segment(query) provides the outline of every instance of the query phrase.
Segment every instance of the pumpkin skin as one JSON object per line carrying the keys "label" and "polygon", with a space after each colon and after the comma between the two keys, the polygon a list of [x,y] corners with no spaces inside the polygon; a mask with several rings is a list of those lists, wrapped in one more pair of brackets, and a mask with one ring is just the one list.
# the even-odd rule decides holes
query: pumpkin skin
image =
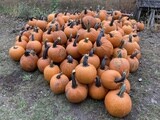
{"label": "pumpkin skin", "polygon": [[[88,63],[89,63],[95,66],[96,70],[98,68],[100,64],[100,60],[98,56],[94,54],[94,50],[92,48],[90,52],[89,51]],[[80,61],[80,63],[82,63],[84,58],[84,56],[83,56]]]}
{"label": "pumpkin skin", "polygon": [[60,68],[56,65],[53,64],[53,61],[51,61],[50,65],[47,65],[44,70],[44,79],[49,82],[50,82],[51,79],[54,75],[59,73],[60,72]]}
{"label": "pumpkin skin", "polygon": [[139,61],[136,57],[138,53],[139,52],[134,52],[133,54],[128,56],[127,59],[129,61],[130,67],[130,72],[134,72],[138,69],[139,65]]}
{"label": "pumpkin skin", "polygon": [[127,54],[130,55],[137,49],[138,50],[140,50],[140,47],[138,43],[134,41],[132,41],[132,37],[133,36],[129,35],[129,41],[125,41],[124,46],[124,47],[127,51]]}
{"label": "pumpkin skin", "polygon": [[39,59],[37,63],[37,68],[38,66],[39,71],[43,73],[44,70],[46,66],[50,64],[51,61],[50,58],[49,59],[47,53],[49,48],[48,46],[47,49],[46,47],[43,53],[43,56],[40,58]]}
{"label": "pumpkin skin", "polygon": [[96,80],[91,84],[89,84],[89,96],[94,99],[97,100],[103,100],[105,97],[108,91],[106,88],[104,88],[100,81],[100,78],[98,77],[96,77]]}
{"label": "pumpkin skin", "polygon": [[22,69],[28,72],[34,71],[37,67],[37,63],[38,59],[37,55],[34,53],[32,55],[31,51],[27,51],[29,50],[25,51],[24,55],[21,57],[20,61],[20,65]]}
{"label": "pumpkin skin", "polygon": [[110,61],[109,65],[109,69],[118,71],[121,75],[123,72],[126,72],[126,76],[128,77],[130,72],[129,73],[130,67],[130,65],[127,59],[123,58],[121,58],[121,52],[119,56],[117,57],[119,58],[114,58]]}
{"label": "pumpkin skin", "polygon": [[137,25],[138,31],[143,31],[145,27],[144,23],[142,22],[137,22]]}
{"label": "pumpkin skin", "polygon": [[75,70],[76,72],[75,77],[76,75],[76,80],[80,83],[84,84],[88,84],[92,83],[95,79],[97,74],[97,70],[96,69],[92,64],[88,63],[88,55],[85,55],[83,61],[83,63],[80,63],[80,64],[76,66]]}
{"label": "pumpkin skin", "polygon": [[113,17],[111,21],[108,21],[104,22],[103,28],[104,28],[106,34],[112,31],[116,30],[116,23],[115,25],[114,20]]}
{"label": "pumpkin skin", "polygon": [[20,59],[23,55],[25,51],[23,47],[15,45],[16,46],[11,47],[9,50],[9,56],[12,60],[19,61]]}
{"label": "pumpkin skin", "polygon": [[26,23],[30,26],[35,26],[36,25],[36,21],[38,21],[33,17],[29,18],[29,21]]}
{"label": "pumpkin skin", "polygon": [[113,53],[113,46],[110,41],[109,41],[104,37],[102,37],[104,33],[102,32],[104,31],[101,31],[95,43],[94,44],[94,48],[96,56],[97,55],[101,58],[102,58],[106,55],[109,59]]}
{"label": "pumpkin skin", "polygon": [[113,56],[114,58],[118,57],[118,54],[121,53],[122,57],[123,58],[127,58],[127,51],[124,47],[123,49],[123,46],[125,42],[125,41],[122,40],[119,47],[115,48],[113,51]]}
{"label": "pumpkin skin", "polygon": [[70,35],[71,33],[73,37],[75,37],[78,31],[78,29],[74,26],[74,22],[72,22],[70,26],[67,26],[64,30],[64,32],[68,38]]}
{"label": "pumpkin skin", "polygon": [[25,39],[24,40],[21,34],[16,38],[15,46],[16,45],[23,47],[25,50],[26,48],[27,43]]}
{"label": "pumpkin skin", "polygon": [[36,26],[38,26],[41,30],[45,30],[47,25],[47,20],[46,22],[44,17],[42,17],[42,18],[36,21]]}
{"label": "pumpkin skin", "polygon": [[39,28],[38,27],[34,27],[32,31],[31,32],[31,36],[30,34],[29,38],[32,39],[32,35],[33,35],[35,40],[41,42],[42,40],[43,31]]}
{"label": "pumpkin skin", "polygon": [[48,30],[47,31],[43,33],[42,40],[44,41],[53,42],[53,37],[52,26],[49,26]]}
{"label": "pumpkin skin", "polygon": [[87,86],[76,81],[75,78],[75,71],[73,71],[72,76],[72,80],[69,82],[68,83],[65,88],[65,92],[66,98],[67,98],[69,102],[74,103],[79,103],[83,101],[87,98],[88,90]]}
{"label": "pumpkin skin", "polygon": [[122,86],[120,90],[115,90],[109,91],[105,98],[104,102],[106,110],[107,110],[109,114],[115,117],[121,118],[126,116],[126,115],[130,113],[132,106],[132,102],[130,96],[126,93],[125,92],[125,84],[123,85]]}
{"label": "pumpkin skin", "polygon": [[53,62],[59,63],[63,61],[66,57],[67,55],[66,50],[63,46],[59,45],[57,45],[58,43],[61,39],[59,37],[54,43],[52,47],[50,47],[48,51],[48,55],[51,60],[53,60]]}
{"label": "pumpkin skin", "polygon": [[89,52],[92,48],[92,42],[88,39],[90,38],[86,38],[84,39],[79,42],[77,48],[78,46],[78,52],[82,55],[90,53]]}
{"label": "pumpkin skin", "polygon": [[50,87],[53,93],[56,94],[60,94],[65,93],[65,88],[69,81],[68,77],[62,73],[57,73],[59,74],[56,74],[51,78],[50,83]]}
{"label": "pumpkin skin", "polygon": [[131,33],[132,31],[133,33],[133,28],[129,25],[124,25],[122,28],[125,34],[127,35]]}
{"label": "pumpkin skin", "polygon": [[87,27],[88,21],[90,23],[90,27],[93,28],[94,28],[94,27],[96,23],[96,19],[94,17],[90,16],[86,16],[82,18],[83,23],[86,29]]}
{"label": "pumpkin skin", "polygon": [[72,56],[68,55],[67,58],[68,59],[66,59],[60,64],[60,68],[64,75],[65,74],[68,78],[72,78],[71,77],[72,72],[78,64],[78,61],[72,58]]}
{"label": "pumpkin skin", "polygon": [[116,10],[117,11],[113,11],[112,15],[114,19],[118,19],[122,17],[122,13],[120,11]]}

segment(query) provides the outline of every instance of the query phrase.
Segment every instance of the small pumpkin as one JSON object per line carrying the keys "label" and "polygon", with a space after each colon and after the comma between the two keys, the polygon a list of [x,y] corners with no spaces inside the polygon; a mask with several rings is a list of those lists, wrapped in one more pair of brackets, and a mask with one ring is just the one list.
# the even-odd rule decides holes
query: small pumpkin
{"label": "small pumpkin", "polygon": [[118,19],[122,17],[122,15],[121,11],[116,10],[114,11],[113,11],[112,15],[114,19]]}
{"label": "small pumpkin", "polygon": [[124,25],[122,28],[125,34],[127,35],[131,33],[132,31],[133,33],[133,28],[129,25]]}
{"label": "small pumpkin", "polygon": [[89,21],[90,24],[90,27],[93,28],[94,28],[94,27],[96,23],[96,19],[94,17],[90,16],[86,16],[82,18],[82,21],[85,27],[86,29]]}
{"label": "small pumpkin", "polygon": [[88,90],[87,86],[83,84],[80,84],[80,83],[76,81],[75,76],[75,71],[72,72],[72,77],[70,83],[69,81],[65,88],[65,92],[66,98],[67,98],[69,102],[74,103],[79,103],[83,101],[87,98]]}
{"label": "small pumpkin", "polygon": [[9,50],[9,56],[12,60],[19,61],[20,59],[23,55],[25,51],[23,47],[15,45],[16,46],[12,46]]}
{"label": "small pumpkin", "polygon": [[59,66],[54,64],[52,60],[51,63],[45,67],[43,74],[44,72],[44,79],[49,82],[50,82],[51,79],[54,75],[59,73],[60,71],[60,70]]}
{"label": "small pumpkin", "polygon": [[89,96],[94,99],[97,100],[103,100],[105,97],[108,91],[107,89],[102,86],[104,85],[102,85],[99,77],[97,76],[95,81],[91,84],[89,86]]}
{"label": "small pumpkin", "polygon": [[92,83],[95,79],[97,75],[97,70],[96,69],[92,64],[88,63],[88,55],[85,55],[83,61],[83,62],[78,65],[77,65],[75,69],[76,73],[75,76],[76,74],[76,80],[80,83],[84,84],[88,84]]}
{"label": "small pumpkin", "polygon": [[121,118],[126,116],[126,115],[130,113],[132,106],[132,102],[130,96],[126,93],[125,92],[126,88],[125,84],[123,84],[120,90],[115,90],[109,91],[105,98],[104,102],[106,110],[107,110],[109,114],[115,117]]}
{"label": "small pumpkin", "polygon": [[59,37],[54,43],[52,47],[50,47],[48,51],[48,55],[51,60],[53,60],[53,62],[59,63],[63,61],[66,57],[67,55],[66,50],[63,46],[59,45],[57,45],[59,41],[60,43],[61,39]]}
{"label": "small pumpkin", "polygon": [[133,52],[131,56],[130,54],[127,58],[128,62],[129,60],[130,68],[130,72],[134,72],[138,69],[139,65],[139,61],[136,57],[138,53],[139,52],[134,52],[134,54]]}
{"label": "small pumpkin", "polygon": [[113,17],[111,21],[108,21],[104,22],[103,27],[105,31],[106,34],[114,30],[116,30],[116,24],[114,23],[114,19]]}
{"label": "small pumpkin", "polygon": [[42,38],[43,32],[40,28],[36,27],[35,26],[31,32],[31,35],[29,36],[30,40],[33,34],[35,39],[36,40],[40,42],[42,41]]}
{"label": "small pumpkin", "polygon": [[56,74],[51,78],[50,83],[50,87],[53,93],[56,94],[60,94],[65,93],[65,88],[69,81],[68,77],[61,72],[61,73]]}
{"label": "small pumpkin", "polygon": [[49,57],[48,59],[48,53],[47,55],[49,47],[48,45],[43,52],[43,56],[40,58],[39,59],[37,63],[37,66],[40,72],[43,72],[46,66],[49,65],[51,61]]}
{"label": "small pumpkin", "polygon": [[145,27],[144,23],[142,22],[137,22],[137,27],[138,31],[143,31]]}
{"label": "small pumpkin", "polygon": [[20,61],[20,65],[22,69],[29,72],[33,71],[37,68],[37,64],[38,58],[34,51],[32,51],[26,50],[23,56],[21,57]]}
{"label": "small pumpkin", "polygon": [[39,18],[36,22],[36,26],[40,28],[40,29],[44,31],[46,29],[47,23],[46,18],[43,16],[41,16],[40,19]]}
{"label": "small pumpkin", "polygon": [[28,22],[26,23],[30,26],[35,26],[36,25],[36,21],[37,21],[34,17],[30,17]]}
{"label": "small pumpkin", "polygon": [[60,68],[64,75],[65,74],[69,79],[71,76],[72,72],[78,64],[78,61],[72,58],[72,56],[68,55],[67,58],[68,59],[66,59],[60,64]]}
{"label": "small pumpkin", "polygon": [[92,42],[88,39],[90,38],[86,38],[80,41],[79,42],[77,46],[78,48],[78,52],[82,55],[90,53],[89,52],[92,48]]}
{"label": "small pumpkin", "polygon": [[53,42],[53,35],[52,30],[52,26],[49,26],[48,30],[45,32],[44,32],[42,37],[43,41]]}
{"label": "small pumpkin", "polygon": [[26,48],[27,43],[25,39],[23,39],[22,34],[24,33],[20,33],[20,35],[16,37],[16,40],[15,45],[17,45],[23,47],[25,50]]}

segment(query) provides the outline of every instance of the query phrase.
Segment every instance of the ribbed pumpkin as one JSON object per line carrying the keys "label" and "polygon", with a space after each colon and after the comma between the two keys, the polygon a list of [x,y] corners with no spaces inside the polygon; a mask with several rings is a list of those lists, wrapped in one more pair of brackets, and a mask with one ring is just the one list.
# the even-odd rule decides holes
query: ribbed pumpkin
{"label": "ribbed pumpkin", "polygon": [[88,63],[88,55],[85,55],[83,61],[83,62],[78,65],[77,65],[75,69],[76,73],[75,76],[76,74],[76,80],[80,83],[84,84],[88,84],[92,83],[95,79],[97,75],[97,70],[96,69],[92,64]]}
{"label": "ribbed pumpkin", "polygon": [[130,113],[132,106],[132,102],[130,96],[126,93],[125,92],[126,88],[125,84],[123,84],[120,90],[115,90],[109,91],[105,98],[104,102],[106,110],[108,111],[108,113],[115,117],[119,117],[120,118],[124,117],[128,114]]}

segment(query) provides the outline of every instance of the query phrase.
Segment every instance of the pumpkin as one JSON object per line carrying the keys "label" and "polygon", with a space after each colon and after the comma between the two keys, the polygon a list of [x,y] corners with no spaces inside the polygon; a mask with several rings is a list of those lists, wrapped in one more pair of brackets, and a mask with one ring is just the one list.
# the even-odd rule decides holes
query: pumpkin
{"label": "pumpkin", "polygon": [[144,23],[142,22],[137,22],[137,27],[138,31],[143,31],[145,27]]}
{"label": "pumpkin", "polygon": [[25,39],[23,39],[22,34],[21,32],[20,35],[16,37],[16,40],[15,45],[17,45],[23,47],[25,50],[26,48],[27,43]]}
{"label": "pumpkin", "polygon": [[78,40],[79,41],[85,38],[84,35],[86,32],[85,30],[81,28],[81,29],[78,30],[77,34],[79,35]]}
{"label": "pumpkin", "polygon": [[135,41],[132,40],[132,35],[129,35],[129,40],[124,43],[124,47],[127,51],[127,54],[130,55],[137,49],[138,50],[140,50],[140,48],[139,44]]}
{"label": "pumpkin", "polygon": [[40,58],[39,59],[37,63],[37,66],[40,72],[43,72],[46,66],[50,64],[51,60],[50,62],[50,58],[48,58],[48,53],[47,55],[49,47],[48,45],[43,52],[43,56]]}
{"label": "pumpkin", "polygon": [[119,47],[115,48],[113,51],[113,56],[114,58],[118,57],[118,54],[121,53],[122,57],[123,58],[127,58],[127,51],[124,47],[123,49],[123,46],[125,42],[126,41],[122,40]]}
{"label": "pumpkin", "polygon": [[87,28],[88,22],[90,23],[90,27],[93,28],[94,28],[94,27],[96,23],[96,19],[94,17],[90,16],[86,16],[82,18],[82,22],[83,22],[85,28]]}
{"label": "pumpkin", "polygon": [[88,39],[90,38],[86,38],[80,41],[79,42],[77,46],[78,48],[78,52],[83,55],[86,54],[90,53],[89,52],[92,48],[92,42]]}
{"label": "pumpkin", "polygon": [[78,33],[74,41],[75,42],[70,43],[66,48],[66,51],[68,55],[71,55],[74,59],[78,59],[82,56],[81,55],[78,51],[78,43],[77,42],[79,35]]}
{"label": "pumpkin", "polygon": [[87,86],[76,81],[75,76],[75,71],[72,72],[72,77],[70,83],[69,81],[65,88],[65,92],[66,98],[67,98],[69,102],[74,103],[79,103],[83,101],[87,98],[88,90]]}
{"label": "pumpkin", "polygon": [[[95,66],[96,70],[98,68],[100,64],[100,60],[98,56],[94,54],[94,50],[92,48],[89,53],[88,59],[88,63],[89,63]],[[82,64],[84,57],[84,56],[83,56],[80,61]]]}
{"label": "pumpkin", "polygon": [[110,61],[109,65],[109,69],[118,71],[121,75],[123,72],[126,72],[126,76],[128,77],[130,72],[129,73],[130,69],[130,65],[127,59],[123,58],[122,57],[121,53],[119,53],[118,58],[114,58]]}
{"label": "pumpkin", "polygon": [[56,24],[58,27],[57,28],[58,30],[56,31],[60,30],[60,25],[58,21],[55,20],[57,19],[53,19],[52,21],[48,23],[46,29],[47,29],[51,28],[49,27],[52,26],[52,31],[53,33],[56,29]]}
{"label": "pumpkin", "polygon": [[134,54],[133,52],[131,56],[130,54],[127,58],[128,62],[129,60],[130,68],[130,72],[134,72],[138,69],[139,65],[139,61],[136,57],[138,53],[139,52],[134,52]]}
{"label": "pumpkin", "polygon": [[104,36],[103,38],[104,33],[102,29],[100,33],[101,34],[99,34],[95,43],[94,44],[94,48],[96,56],[97,55],[101,58],[102,58],[106,55],[109,59],[113,53],[113,46],[110,41],[108,41]]}
{"label": "pumpkin", "polygon": [[59,45],[57,45],[59,41],[60,43],[61,39],[59,37],[54,43],[52,47],[50,47],[48,51],[48,55],[51,60],[53,60],[53,62],[59,63],[63,61],[66,57],[67,55],[66,50],[63,46]]}
{"label": "pumpkin", "polygon": [[38,58],[34,51],[32,51],[26,50],[23,56],[21,57],[20,61],[20,65],[22,69],[29,72],[33,71],[37,68],[37,64]]}
{"label": "pumpkin", "polygon": [[136,41],[138,44],[140,40],[140,37],[136,34],[138,33],[131,33],[133,41]]}
{"label": "pumpkin", "polygon": [[97,76],[95,81],[91,84],[89,84],[89,90],[88,88],[89,92],[89,96],[94,99],[97,100],[103,100],[105,97],[108,91],[107,89],[102,86],[104,85],[102,85],[99,77]]}
{"label": "pumpkin", "polygon": [[29,38],[31,39],[32,35],[34,35],[35,40],[39,41],[40,43],[42,40],[43,31],[39,28],[37,27],[33,27],[35,28],[31,31],[31,34]]}
{"label": "pumpkin", "polygon": [[106,34],[114,30],[116,30],[116,23],[115,25],[114,20],[113,17],[111,21],[108,21],[104,22],[103,27],[105,31]]}
{"label": "pumpkin", "polygon": [[109,69],[109,68],[106,64],[106,63],[108,59],[105,55],[101,62],[100,66],[97,70],[97,73],[100,78],[102,74],[102,73]]}
{"label": "pumpkin", "polygon": [[54,64],[52,60],[51,63],[45,67],[43,74],[44,72],[44,79],[49,82],[50,82],[51,79],[54,75],[59,73],[60,71],[60,70],[59,66]]}
{"label": "pumpkin", "polygon": [[68,25],[64,30],[64,32],[68,38],[69,37],[71,33],[73,37],[75,37],[78,31],[77,27],[75,27],[75,23],[72,21],[69,27]]}
{"label": "pumpkin", "polygon": [[133,28],[129,25],[124,25],[122,28],[125,34],[127,35],[131,33],[132,31],[133,33]]}
{"label": "pumpkin", "polygon": [[26,36],[25,33],[26,30],[20,31],[20,33],[17,37],[16,35],[16,41],[20,41],[25,40],[27,43],[29,41],[29,37]]}
{"label": "pumpkin", "polygon": [[107,36],[106,35],[107,40],[109,40],[112,44],[114,48],[119,46],[121,42],[122,38],[122,34],[118,31],[114,30],[116,31],[113,31],[109,32]]}
{"label": "pumpkin", "polygon": [[31,40],[27,43],[26,48],[26,49],[31,50],[33,50],[37,53],[41,52],[42,46],[40,42],[36,40],[35,39],[33,34],[32,33]]}
{"label": "pumpkin", "polygon": [[34,17],[30,17],[28,22],[26,23],[30,26],[35,26],[36,25],[36,21],[37,21]]}
{"label": "pumpkin", "polygon": [[54,43],[55,39],[56,41],[59,36],[61,38],[61,42],[58,44],[62,44],[62,45],[66,44],[67,40],[66,34],[61,30],[59,30],[58,25],[59,24],[56,24],[56,28],[52,35],[53,35],[53,41]]}
{"label": "pumpkin", "polygon": [[107,15],[107,11],[105,10],[99,10],[97,14],[98,14],[98,17],[101,21],[106,20]]}
{"label": "pumpkin", "polygon": [[65,74],[69,79],[71,76],[72,72],[78,64],[78,61],[72,58],[72,56],[68,55],[67,58],[68,59],[66,59],[60,64],[60,68],[64,75]]}
{"label": "pumpkin", "polygon": [[60,94],[65,93],[65,88],[69,81],[68,77],[61,72],[61,73],[56,74],[51,78],[50,83],[50,87],[53,93],[56,94]]}
{"label": "pumpkin", "polygon": [[92,83],[95,79],[97,75],[97,70],[96,69],[92,64],[88,63],[88,55],[85,55],[83,61],[83,62],[76,66],[75,70],[76,72],[75,77],[76,75],[76,80],[80,83],[84,84],[88,84]]}
{"label": "pumpkin", "polygon": [[12,46],[9,50],[9,56],[12,60],[19,61],[22,56],[23,55],[25,51],[23,47],[15,45],[16,46]]}
{"label": "pumpkin", "polygon": [[130,96],[126,93],[125,92],[126,87],[125,84],[123,84],[120,90],[115,90],[109,91],[105,98],[104,102],[106,110],[107,110],[109,114],[115,117],[119,117],[120,118],[124,117],[128,114],[130,113],[132,106],[132,102]]}
{"label": "pumpkin", "polygon": [[42,16],[41,16],[39,20],[36,21],[36,26],[40,28],[40,29],[44,31],[46,29],[47,23],[46,18]]}
{"label": "pumpkin", "polygon": [[74,42],[75,39],[73,38],[72,34],[70,34],[69,38],[68,38],[66,46],[67,46],[71,43]]}
{"label": "pumpkin", "polygon": [[114,11],[113,11],[112,15],[114,19],[118,19],[122,17],[122,15],[121,11],[116,10]]}
{"label": "pumpkin", "polygon": [[52,26],[49,26],[49,29],[45,32],[44,32],[42,37],[43,41],[53,42],[53,35],[52,30]]}

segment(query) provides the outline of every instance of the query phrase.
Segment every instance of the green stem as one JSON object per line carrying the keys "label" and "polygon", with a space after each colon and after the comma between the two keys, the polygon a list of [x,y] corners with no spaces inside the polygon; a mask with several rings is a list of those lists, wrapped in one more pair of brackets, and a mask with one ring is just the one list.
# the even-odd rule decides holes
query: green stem
{"label": "green stem", "polygon": [[101,85],[100,79],[97,75],[95,85],[96,87],[100,87]]}
{"label": "green stem", "polygon": [[126,86],[127,85],[123,84],[120,89],[120,90],[117,94],[118,96],[122,98],[124,93],[126,90]]}
{"label": "green stem", "polygon": [[69,63],[73,63],[73,59],[71,55],[68,55],[67,58],[67,62]]}
{"label": "green stem", "polygon": [[122,76],[121,78],[115,78],[114,82],[117,83],[124,82],[124,81],[126,78],[126,72],[124,72],[123,71]]}
{"label": "green stem", "polygon": [[75,78],[75,70],[73,70],[71,76],[72,84],[72,88],[74,88],[74,90],[77,86],[77,84]]}
{"label": "green stem", "polygon": [[104,70],[105,68],[106,63],[107,59],[107,55],[106,57],[105,55],[101,62],[100,69]]}
{"label": "green stem", "polygon": [[85,67],[89,66],[88,61],[88,55],[86,53],[84,56],[83,63],[84,68]]}

